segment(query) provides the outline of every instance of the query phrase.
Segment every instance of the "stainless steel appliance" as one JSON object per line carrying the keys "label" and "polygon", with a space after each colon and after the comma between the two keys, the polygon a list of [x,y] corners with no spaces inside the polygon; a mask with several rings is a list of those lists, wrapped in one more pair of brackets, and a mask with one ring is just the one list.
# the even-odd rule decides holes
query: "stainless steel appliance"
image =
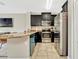
{"label": "stainless steel appliance", "polygon": [[42,13],[42,19],[43,19],[41,23],[42,23],[42,36],[41,34],[42,38],[42,42],[51,42],[51,32],[49,27],[51,27],[51,20],[50,22],[51,18],[51,13],[47,12],[48,13]]}
{"label": "stainless steel appliance", "polygon": [[45,22],[44,19],[42,22],[42,26],[51,26],[51,21],[46,20]]}
{"label": "stainless steel appliance", "polygon": [[47,20],[51,20],[51,12],[43,12],[42,15],[42,19],[46,21]]}
{"label": "stainless steel appliance", "polygon": [[46,30],[47,29],[43,29],[42,32],[42,37],[45,38],[50,38],[51,36],[51,34],[50,29]]}
{"label": "stainless steel appliance", "polygon": [[60,55],[65,55],[63,56],[67,55],[68,51],[68,21],[67,17],[68,19],[67,12],[63,12],[59,14],[55,17],[55,23],[54,21],[55,28],[55,32],[53,33],[59,33],[60,35],[54,39],[55,41],[55,47],[59,54]]}
{"label": "stainless steel appliance", "polygon": [[49,12],[44,12],[46,13],[42,13],[42,26],[51,26],[51,13]]}
{"label": "stainless steel appliance", "polygon": [[43,29],[42,32],[42,42],[51,42],[51,34],[50,29],[47,30]]}

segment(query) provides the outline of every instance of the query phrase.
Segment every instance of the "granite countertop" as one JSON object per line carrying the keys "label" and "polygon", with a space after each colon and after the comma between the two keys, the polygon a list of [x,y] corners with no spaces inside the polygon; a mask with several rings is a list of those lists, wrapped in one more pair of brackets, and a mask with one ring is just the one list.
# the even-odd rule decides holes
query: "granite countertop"
{"label": "granite countertop", "polygon": [[5,39],[12,38],[16,38],[21,37],[28,36],[32,34],[37,32],[41,32],[42,30],[42,28],[38,27],[32,27],[30,31],[25,32],[21,32],[17,33],[19,32],[7,34],[0,35],[0,40]]}
{"label": "granite countertop", "polygon": [[36,31],[31,31],[27,32],[23,33],[25,32],[17,33],[6,34],[0,35],[0,36],[1,41],[3,39],[16,38],[21,37],[28,36],[32,34],[38,32]]}

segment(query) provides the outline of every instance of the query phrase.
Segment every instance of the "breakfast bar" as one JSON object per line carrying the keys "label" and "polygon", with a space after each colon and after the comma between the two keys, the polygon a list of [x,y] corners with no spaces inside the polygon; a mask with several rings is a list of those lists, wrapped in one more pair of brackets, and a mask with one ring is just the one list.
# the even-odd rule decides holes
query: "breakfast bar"
{"label": "breakfast bar", "polygon": [[[30,46],[29,48],[30,44],[30,35],[31,35],[37,32],[38,31],[31,31],[29,32],[25,32],[17,33],[13,33],[0,35],[0,42],[2,45],[6,44],[5,52],[6,53],[2,55],[2,56],[10,58],[21,58],[19,57],[24,58],[28,58],[30,55]],[[2,52],[3,54],[3,51]]]}

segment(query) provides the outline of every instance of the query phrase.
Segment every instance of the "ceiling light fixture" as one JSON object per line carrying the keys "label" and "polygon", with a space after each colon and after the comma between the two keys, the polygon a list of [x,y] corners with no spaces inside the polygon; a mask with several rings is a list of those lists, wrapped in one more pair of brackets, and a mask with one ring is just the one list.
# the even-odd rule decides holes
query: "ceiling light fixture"
{"label": "ceiling light fixture", "polygon": [[52,0],[46,0],[46,9],[49,10],[51,9],[52,4]]}

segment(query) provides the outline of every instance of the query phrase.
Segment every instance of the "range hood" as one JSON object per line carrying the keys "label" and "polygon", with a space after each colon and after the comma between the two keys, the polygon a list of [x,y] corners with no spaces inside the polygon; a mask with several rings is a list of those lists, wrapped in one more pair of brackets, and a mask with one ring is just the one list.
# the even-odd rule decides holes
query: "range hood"
{"label": "range hood", "polygon": [[51,20],[51,12],[43,12],[42,15],[42,19],[46,21],[47,20]]}
{"label": "range hood", "polygon": [[46,12],[42,13],[42,26],[51,26],[51,13],[49,12]]}

